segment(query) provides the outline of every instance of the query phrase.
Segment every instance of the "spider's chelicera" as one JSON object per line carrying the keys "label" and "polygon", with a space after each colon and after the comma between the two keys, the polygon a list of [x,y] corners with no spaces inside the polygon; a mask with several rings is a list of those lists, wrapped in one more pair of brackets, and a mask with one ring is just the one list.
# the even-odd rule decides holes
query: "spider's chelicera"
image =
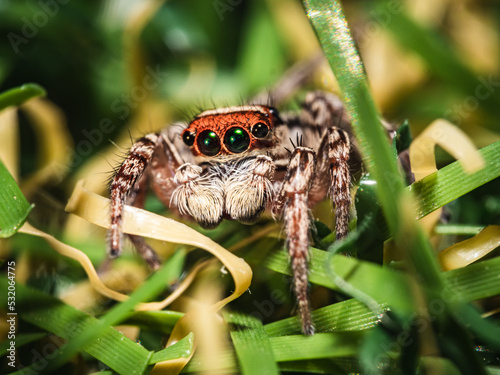
{"label": "spider's chelicera", "polygon": [[[346,121],[340,100],[336,96],[323,92],[312,92],[307,95],[300,112],[279,115],[277,109],[264,105],[236,106],[205,111],[194,118],[179,136],[170,126],[164,132],[146,135],[135,143],[114,177],[111,186],[111,203],[110,256],[118,256],[122,247],[121,219],[124,203],[142,207],[146,191],[149,185],[163,203],[194,219],[205,228],[214,228],[224,219],[236,220],[246,224],[254,223],[267,208],[276,219],[283,219],[287,237],[286,243],[293,273],[293,286],[304,333],[310,335],[314,333],[308,290],[309,209],[330,194],[335,211],[337,239],[347,236],[350,204],[350,177],[348,164],[350,145],[349,135],[335,125]],[[141,255],[154,269],[161,263],[156,254],[140,236],[129,236]]]}

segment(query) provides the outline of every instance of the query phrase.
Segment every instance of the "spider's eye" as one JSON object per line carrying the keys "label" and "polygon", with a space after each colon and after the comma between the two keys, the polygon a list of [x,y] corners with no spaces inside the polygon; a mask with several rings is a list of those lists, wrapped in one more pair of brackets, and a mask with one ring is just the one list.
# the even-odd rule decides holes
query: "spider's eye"
{"label": "spider's eye", "polygon": [[224,137],[224,143],[229,151],[235,153],[240,153],[245,151],[249,146],[250,142],[250,138],[247,132],[243,128],[237,127],[229,129],[226,133]]}
{"label": "spider's eye", "polygon": [[209,156],[214,156],[220,152],[221,146],[219,138],[216,133],[210,130],[203,130],[197,138],[197,144],[200,150],[204,155]]}
{"label": "spider's eye", "polygon": [[194,134],[187,131],[183,133],[182,137],[183,141],[187,146],[191,146],[194,144],[195,136]]}
{"label": "spider's eye", "polygon": [[253,136],[254,136],[257,138],[262,138],[266,137],[269,132],[269,129],[267,125],[259,122],[253,126],[251,131]]}
{"label": "spider's eye", "polygon": [[278,110],[273,107],[269,107],[269,110],[272,115],[276,117],[279,117],[279,113]]}

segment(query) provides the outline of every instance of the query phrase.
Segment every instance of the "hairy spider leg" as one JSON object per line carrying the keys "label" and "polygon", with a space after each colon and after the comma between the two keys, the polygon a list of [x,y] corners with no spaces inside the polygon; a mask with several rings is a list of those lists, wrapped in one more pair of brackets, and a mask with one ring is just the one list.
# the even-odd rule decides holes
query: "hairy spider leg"
{"label": "hairy spider leg", "polygon": [[345,131],[337,128],[329,128],[327,133],[328,139],[328,153],[331,179],[332,183],[331,188],[331,197],[335,211],[336,225],[336,240],[345,238],[348,234],[349,226],[351,199],[350,189],[351,181],[351,176],[348,165],[350,145],[349,137]]}
{"label": "hairy spider leg", "polygon": [[[120,255],[123,245],[122,241],[123,235],[121,231],[123,207],[125,203],[139,208],[143,208],[149,182],[160,200],[168,207],[173,193],[178,186],[174,178],[175,173],[179,166],[184,163],[182,158],[168,138],[168,134],[157,134],[151,133],[137,140],[132,147],[127,157],[123,162],[111,183],[110,189],[111,207],[111,224],[109,234],[109,256],[113,258]],[[138,252],[152,269],[156,269],[162,264],[157,254],[146,242],[141,236],[129,235],[131,241]]]}
{"label": "hairy spider leg", "polygon": [[[143,237],[135,235],[127,234],[128,237],[141,257],[145,260],[149,267],[153,270],[157,270],[161,265],[161,260],[157,254],[146,242]],[[146,168],[146,171],[135,185],[126,200],[126,204],[140,208],[144,208],[145,199],[149,182],[149,177],[147,172],[148,168]]]}
{"label": "hairy spider leg", "polygon": [[280,191],[277,198],[277,209],[283,203],[283,215],[287,237],[287,245],[293,277],[293,288],[297,299],[299,314],[302,324],[303,334],[314,335],[314,327],[311,316],[311,309],[308,294],[308,265],[309,243],[309,212],[308,197],[315,175],[316,155],[312,149],[305,147],[297,147],[292,152],[289,165]]}
{"label": "hairy spider leg", "polygon": [[122,250],[123,235],[121,230],[123,209],[125,201],[134,187],[137,181],[139,181],[150,162],[157,146],[161,139],[160,134],[148,134],[137,141],[132,147],[129,154],[120,167],[113,179],[110,187],[111,211],[111,215],[109,237],[109,257],[114,258],[120,255]]}

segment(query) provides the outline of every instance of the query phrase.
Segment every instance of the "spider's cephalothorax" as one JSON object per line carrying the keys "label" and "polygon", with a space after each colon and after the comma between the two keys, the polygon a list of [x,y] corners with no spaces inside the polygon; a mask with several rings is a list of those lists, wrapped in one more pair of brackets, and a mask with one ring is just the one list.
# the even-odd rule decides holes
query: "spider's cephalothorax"
{"label": "spider's cephalothorax", "polygon": [[[263,105],[238,106],[206,111],[196,116],[180,135],[172,133],[172,127],[161,133],[147,135],[137,141],[114,177],[111,186],[110,256],[117,256],[122,248],[121,216],[124,203],[142,207],[147,186],[151,185],[155,193],[167,206],[171,205],[182,214],[190,216],[205,228],[214,228],[225,218],[249,224],[255,222],[264,210],[270,209],[275,218],[283,218],[287,237],[287,248],[290,256],[293,275],[293,288],[296,295],[304,333],[309,335],[314,333],[309,304],[307,267],[309,238],[309,208],[330,194],[335,210],[337,239],[345,237],[348,229],[350,203],[350,177],[348,164],[350,145],[349,134],[335,126],[347,123],[340,100],[330,93],[312,92],[307,95],[300,112],[280,115],[274,108]],[[129,237],[145,259],[154,269],[160,264],[155,252],[138,235]]]}

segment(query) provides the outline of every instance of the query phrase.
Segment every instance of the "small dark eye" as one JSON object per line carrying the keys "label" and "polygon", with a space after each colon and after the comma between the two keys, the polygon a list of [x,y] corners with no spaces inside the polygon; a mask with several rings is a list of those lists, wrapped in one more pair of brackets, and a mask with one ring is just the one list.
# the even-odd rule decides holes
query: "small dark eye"
{"label": "small dark eye", "polygon": [[263,123],[258,123],[253,126],[251,131],[253,136],[254,136],[257,138],[264,138],[269,133],[269,129],[267,125]]}
{"label": "small dark eye", "polygon": [[194,134],[187,131],[183,133],[182,137],[183,141],[187,146],[191,146],[194,144],[195,136]]}
{"label": "small dark eye", "polygon": [[210,130],[204,130],[198,135],[197,140],[197,144],[200,150],[204,155],[209,156],[214,156],[218,154],[221,148],[220,140],[216,133]]}
{"label": "small dark eye", "polygon": [[248,149],[250,142],[250,138],[247,132],[243,128],[237,127],[229,129],[226,133],[224,137],[224,143],[229,151],[235,153],[239,153],[243,152]]}

